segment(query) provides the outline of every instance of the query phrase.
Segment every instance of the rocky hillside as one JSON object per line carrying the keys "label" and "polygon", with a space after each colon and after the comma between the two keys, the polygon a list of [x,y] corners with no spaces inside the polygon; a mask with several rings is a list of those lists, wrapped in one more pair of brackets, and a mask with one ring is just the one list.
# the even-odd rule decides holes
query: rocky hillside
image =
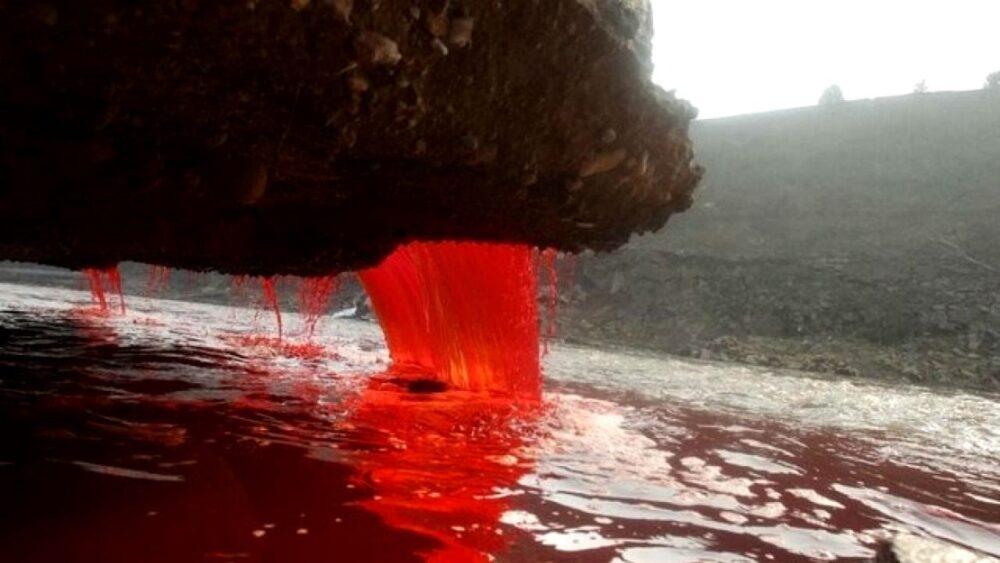
{"label": "rocky hillside", "polygon": [[636,344],[674,353],[824,371],[988,388],[1000,388],[1000,96],[976,91],[905,96],[696,122],[692,128],[698,158],[708,172],[691,212],[674,218],[664,232],[635,239],[618,254],[581,256],[574,289],[565,296],[563,333],[575,338]]}

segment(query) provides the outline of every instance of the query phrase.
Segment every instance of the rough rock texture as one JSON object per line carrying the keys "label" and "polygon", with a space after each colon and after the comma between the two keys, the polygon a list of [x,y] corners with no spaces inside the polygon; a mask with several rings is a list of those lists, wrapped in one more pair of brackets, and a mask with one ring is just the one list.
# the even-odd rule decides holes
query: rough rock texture
{"label": "rough rock texture", "polygon": [[448,238],[520,241],[567,250],[615,248],[632,233],[659,229],[672,213],[686,209],[701,172],[693,162],[687,127],[695,111],[650,83],[650,22],[646,0],[64,0],[1,0],[0,19],[0,257],[80,268],[128,260],[237,273],[325,273],[372,264],[402,240]]}

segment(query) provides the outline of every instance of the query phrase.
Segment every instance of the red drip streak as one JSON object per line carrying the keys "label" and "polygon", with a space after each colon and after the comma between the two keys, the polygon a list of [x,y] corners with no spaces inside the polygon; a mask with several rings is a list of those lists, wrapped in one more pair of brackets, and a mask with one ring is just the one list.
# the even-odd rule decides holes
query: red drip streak
{"label": "red drip streak", "polygon": [[331,275],[322,277],[304,278],[300,287],[299,296],[300,313],[304,316],[304,321],[308,338],[312,337],[319,319],[325,314],[331,298],[338,288],[339,283],[337,276]]}
{"label": "red drip streak", "polygon": [[90,290],[93,301],[96,303],[101,311],[107,311],[107,303],[102,281],[101,276],[101,271],[93,268],[86,268],[82,270],[89,283]]}
{"label": "red drip streak", "polygon": [[94,301],[98,306],[100,312],[105,313],[109,312],[108,302],[106,296],[104,280],[102,276],[107,279],[107,286],[113,291],[118,294],[121,314],[125,314],[126,309],[123,292],[121,277],[117,266],[113,266],[103,270],[95,268],[86,268],[82,270],[88,280],[92,297]]}
{"label": "red drip streak", "polygon": [[363,271],[359,275],[381,324],[396,372],[413,372],[435,378],[457,388],[475,391],[496,391],[537,398],[540,392],[538,326],[535,271],[531,249],[525,245],[458,242],[412,243],[400,247],[377,267]]}
{"label": "red drip streak", "polygon": [[278,341],[282,339],[283,333],[282,320],[276,286],[276,281],[274,277],[266,277],[261,279],[263,298],[266,304],[274,310],[278,331]]}
{"label": "red drip streak", "polygon": [[547,297],[546,326],[544,342],[544,353],[548,353],[548,343],[555,337],[557,328],[558,286],[558,275],[556,267],[557,251],[551,248],[541,251],[542,263],[547,275],[547,285],[548,293]]}

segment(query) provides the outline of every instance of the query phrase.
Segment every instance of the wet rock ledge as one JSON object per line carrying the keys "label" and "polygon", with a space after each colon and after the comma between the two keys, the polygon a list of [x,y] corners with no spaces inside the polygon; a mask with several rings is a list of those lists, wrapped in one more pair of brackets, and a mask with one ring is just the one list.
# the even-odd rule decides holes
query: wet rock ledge
{"label": "wet rock ledge", "polygon": [[403,240],[449,238],[518,241],[568,250],[615,248],[632,233],[659,229],[671,214],[686,209],[700,176],[686,131],[694,109],[650,83],[650,8],[645,0],[155,0],[0,0],[0,258],[75,267],[98,266],[125,260],[246,274],[318,274],[370,265]]}

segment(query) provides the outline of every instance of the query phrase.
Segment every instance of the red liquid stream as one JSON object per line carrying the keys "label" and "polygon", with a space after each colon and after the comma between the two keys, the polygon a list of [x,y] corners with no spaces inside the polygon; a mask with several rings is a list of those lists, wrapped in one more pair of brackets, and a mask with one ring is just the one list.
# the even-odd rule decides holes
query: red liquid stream
{"label": "red liquid stream", "polygon": [[125,315],[126,309],[123,292],[121,277],[117,266],[113,266],[102,270],[95,268],[87,268],[83,269],[83,273],[87,278],[93,300],[98,306],[99,311],[105,314],[109,312],[109,308],[105,288],[105,277],[107,288],[118,294],[120,312]]}
{"label": "red liquid stream", "polygon": [[338,278],[333,275],[303,279],[299,290],[299,311],[303,315],[308,339],[312,338],[318,321],[325,313],[329,305],[331,298],[339,286]]}
{"label": "red liquid stream", "polygon": [[261,279],[263,298],[266,305],[273,309],[275,314],[278,332],[278,339],[280,343],[283,336],[283,331],[282,320],[276,286],[276,279],[273,277],[266,277]]}
{"label": "red liquid stream", "polygon": [[396,373],[408,373],[432,378],[456,388],[474,391],[491,391],[536,398],[540,395],[539,343],[535,270],[531,248],[525,245],[463,242],[420,243],[402,245],[377,267],[359,272],[360,279],[371,299],[373,308],[380,322]]}
{"label": "red liquid stream", "polygon": [[82,272],[87,279],[89,283],[92,299],[98,306],[101,311],[107,311],[107,302],[101,277],[101,270],[93,268],[85,268]]}

